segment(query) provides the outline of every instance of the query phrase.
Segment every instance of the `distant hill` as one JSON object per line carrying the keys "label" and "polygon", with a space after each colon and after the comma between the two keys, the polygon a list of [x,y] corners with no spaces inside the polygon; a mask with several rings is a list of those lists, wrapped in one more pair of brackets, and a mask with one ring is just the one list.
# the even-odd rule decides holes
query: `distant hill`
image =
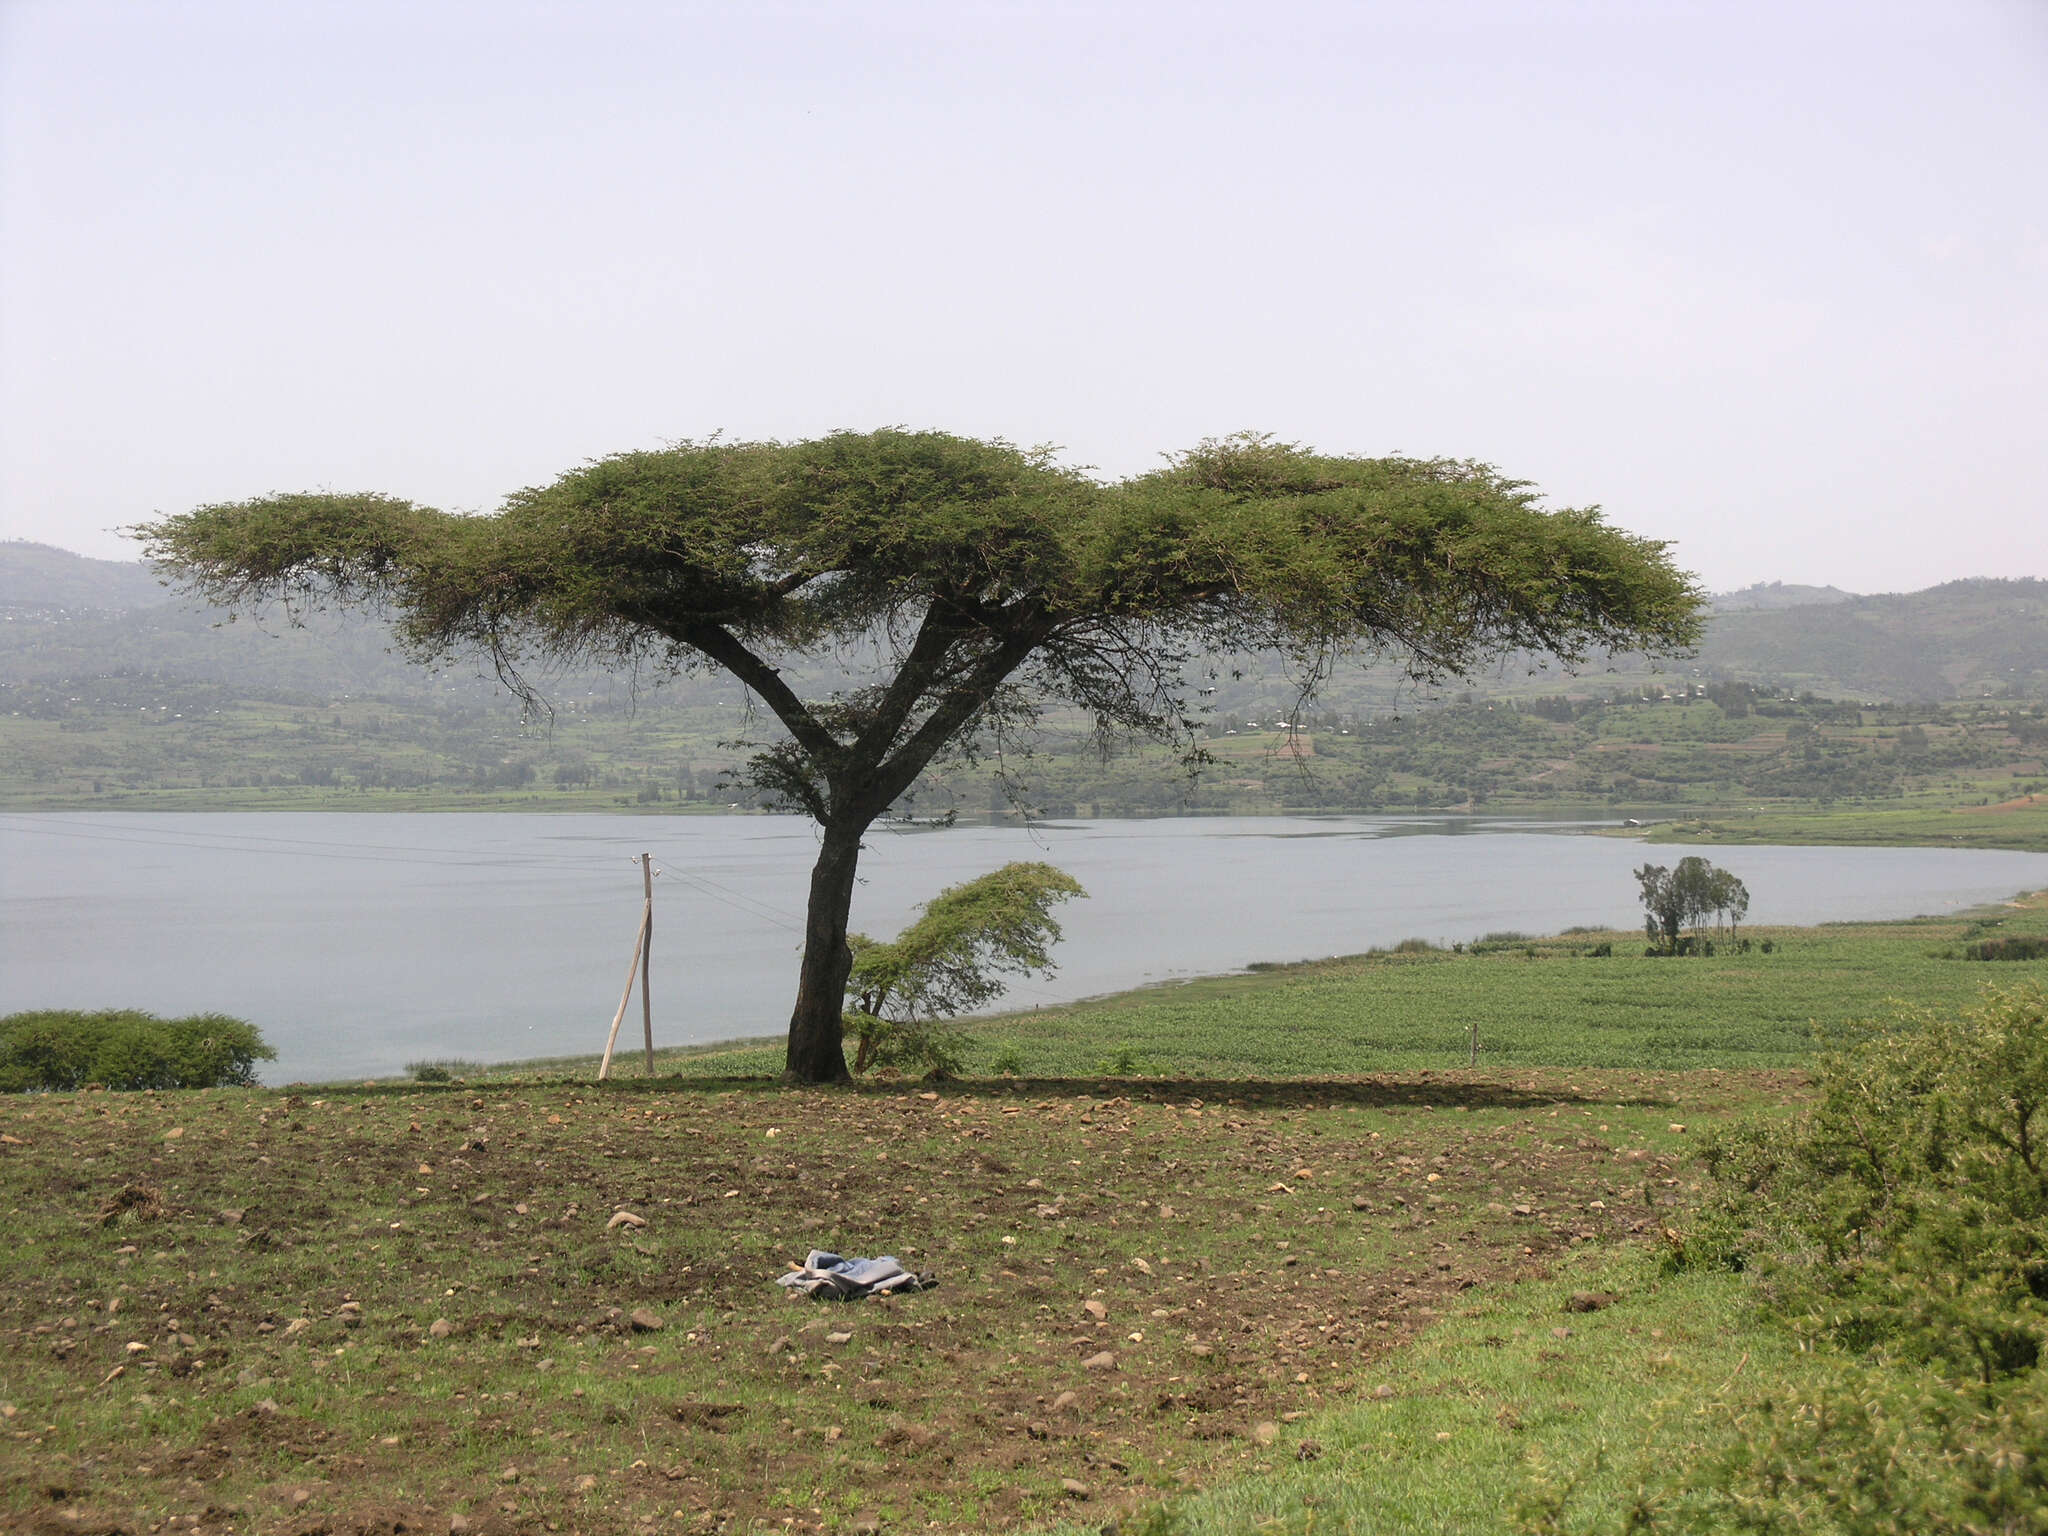
{"label": "distant hill", "polygon": [[1916,593],[1858,597],[1795,606],[1724,613],[1715,618],[1693,666],[1730,679],[1794,687],[1830,697],[1922,701],[1999,696],[2048,698],[2048,581],[1976,578],[1951,582]]}
{"label": "distant hill", "polygon": [[1817,605],[1828,605],[1854,600],[1857,595],[1831,586],[1818,587],[1777,582],[1759,583],[1737,591],[1710,595],[1708,601],[1713,613],[1724,613],[1757,610],[1776,610]]}
{"label": "distant hill", "polygon": [[[1770,583],[1712,597],[1708,631],[1695,658],[1654,668],[1637,657],[1619,657],[1574,677],[1515,658],[1468,686],[1492,697],[1634,689],[1680,678],[1741,681],[1838,698],[1908,702],[1990,697],[2048,698],[2048,581],[1980,578],[1952,582],[1911,594],[1859,596],[1834,588]],[[497,685],[465,668],[429,675],[393,653],[387,630],[368,619],[315,615],[304,629],[277,620],[232,623],[163,588],[141,563],[87,559],[43,544],[0,542],[0,683],[60,681],[109,673],[151,674],[276,694],[486,698]],[[1324,692],[1326,708],[1372,714],[1424,703],[1393,667],[1341,667]],[[1264,718],[1291,704],[1277,666],[1247,665],[1212,696],[1217,708]],[[697,678],[650,690],[672,700],[731,693],[729,681]],[[631,684],[595,675],[572,680],[575,692]],[[822,672],[810,682],[829,688]]]}
{"label": "distant hill", "polygon": [[149,569],[141,563],[93,559],[40,543],[14,540],[0,542],[0,611],[25,608],[117,612],[165,603],[169,595]]}

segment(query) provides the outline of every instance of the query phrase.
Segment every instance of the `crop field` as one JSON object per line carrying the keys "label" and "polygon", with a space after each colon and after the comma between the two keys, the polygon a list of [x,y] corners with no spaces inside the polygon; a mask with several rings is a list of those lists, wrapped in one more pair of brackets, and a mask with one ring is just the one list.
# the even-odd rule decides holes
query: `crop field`
{"label": "crop field", "polygon": [[[2036,893],[1987,912],[1903,921],[1742,930],[1752,947],[1744,954],[1724,942],[1713,957],[1649,958],[1640,932],[1588,932],[1553,938],[1501,939],[1465,949],[1365,955],[1147,988],[1073,1006],[1011,1013],[970,1022],[968,1061],[977,1074],[1007,1068],[1021,1079],[1115,1077],[1217,1082],[1464,1069],[1476,1024],[1479,1068],[1502,1073],[1536,1066],[1668,1070],[1798,1067],[1812,1051],[1812,1026],[1882,1012],[1891,998],[1938,1005],[1965,1001],[2008,968],[1959,958],[1966,944],[1987,937],[2048,934],[2048,893]],[[771,1075],[780,1069],[780,1047],[773,1042],[656,1054],[660,1070],[695,1075]],[[594,1076],[596,1057],[479,1072]]]}

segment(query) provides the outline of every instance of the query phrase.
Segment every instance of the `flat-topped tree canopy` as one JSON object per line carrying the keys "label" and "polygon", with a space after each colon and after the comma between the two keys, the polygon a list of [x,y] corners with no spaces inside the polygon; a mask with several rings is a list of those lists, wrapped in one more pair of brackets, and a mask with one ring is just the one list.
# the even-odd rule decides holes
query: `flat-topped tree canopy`
{"label": "flat-topped tree canopy", "polygon": [[[1419,677],[1459,675],[1509,650],[1547,651],[1570,663],[1606,648],[1678,652],[1697,637],[1699,594],[1659,544],[1607,526],[1596,509],[1543,510],[1533,488],[1472,461],[1328,456],[1252,433],[1205,442],[1148,474],[1108,483],[1003,441],[888,429],[794,442],[694,442],[600,459],[509,497],[493,516],[451,515],[382,495],[283,494],[201,508],[142,526],[148,555],[187,588],[223,605],[369,605],[388,613],[415,656],[486,655],[515,687],[535,664],[654,659],[723,667],[773,711],[789,734],[750,760],[750,781],[822,827],[787,1066],[793,1080],[840,1080],[847,921],[861,836],[940,754],[1052,701],[1085,709],[1103,730],[1192,744],[1181,668],[1200,653],[1277,648],[1296,658],[1306,695],[1334,656],[1358,650],[1401,657]],[[795,659],[856,642],[872,643],[884,664],[878,681],[821,698],[801,698],[779,669]]]}

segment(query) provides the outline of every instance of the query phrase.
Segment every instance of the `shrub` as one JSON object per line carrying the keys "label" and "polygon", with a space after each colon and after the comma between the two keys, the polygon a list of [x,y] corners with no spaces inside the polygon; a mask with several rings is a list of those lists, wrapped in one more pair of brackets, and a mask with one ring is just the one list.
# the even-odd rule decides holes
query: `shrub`
{"label": "shrub", "polygon": [[1611,941],[1603,941],[1588,950],[1589,957],[1604,958],[1611,957],[1613,953],[1613,946]]}
{"label": "shrub", "polygon": [[453,1082],[453,1074],[446,1066],[433,1062],[410,1063],[407,1069],[414,1081],[421,1084],[446,1084]]}
{"label": "shrub", "polygon": [[166,1020],[141,1011],[41,1010],[0,1017],[0,1091],[70,1091],[94,1084],[121,1091],[254,1085],[256,1061],[275,1059],[275,1053],[252,1024],[215,1013]]}
{"label": "shrub", "polygon": [[[2048,1159],[2048,988],[1986,989],[1979,1003],[1956,1014],[1903,1010],[1886,1020],[1852,1022],[1823,1038],[1814,1105],[1790,1126],[1773,1119],[1721,1135],[1704,1153],[1717,1187],[1676,1262],[1728,1264],[1754,1275],[1762,1300],[1822,1350],[1818,1388],[1719,1406],[1727,1431],[1668,1486],[1635,1508],[1626,1529],[1639,1532],[1828,1532],[1851,1536],[2043,1532],[2048,1493]],[[1560,1530],[1561,1498],[1525,1503],[1524,1529]]]}
{"label": "shrub", "polygon": [[1967,945],[1963,952],[1964,959],[1976,961],[2022,961],[2048,958],[2048,938],[2017,936],[2000,939],[1990,939]]}
{"label": "shrub", "polygon": [[992,1070],[995,1074],[1003,1076],[1017,1076],[1022,1074],[1024,1065],[1021,1053],[1015,1046],[1007,1046],[998,1052],[992,1063]]}
{"label": "shrub", "polygon": [[1817,1102],[1792,1129],[1758,1124],[1711,1141],[1705,1155],[1719,1189],[1704,1213],[1698,1253],[1755,1270],[1778,1306],[1849,1349],[1919,1362],[1987,1384],[2035,1369],[2048,1342],[2048,1044],[2048,988],[2030,986],[1985,989],[1982,1002],[1955,1015],[1908,1009],[1884,1021],[1854,1021],[1822,1036]]}
{"label": "shrub", "polygon": [[1439,951],[1439,946],[1426,939],[1414,937],[1404,939],[1393,946],[1391,953],[1400,954],[1430,953]]}

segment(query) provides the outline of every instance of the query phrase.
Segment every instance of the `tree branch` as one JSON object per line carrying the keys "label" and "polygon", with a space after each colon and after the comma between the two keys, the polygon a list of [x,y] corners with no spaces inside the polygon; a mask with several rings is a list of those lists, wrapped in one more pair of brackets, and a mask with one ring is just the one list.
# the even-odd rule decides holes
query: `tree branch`
{"label": "tree branch", "polygon": [[832,762],[842,750],[840,743],[821,725],[773,666],[750,650],[720,625],[690,625],[672,630],[663,625],[663,632],[695,649],[724,668],[763,699],[814,762],[822,768]]}

